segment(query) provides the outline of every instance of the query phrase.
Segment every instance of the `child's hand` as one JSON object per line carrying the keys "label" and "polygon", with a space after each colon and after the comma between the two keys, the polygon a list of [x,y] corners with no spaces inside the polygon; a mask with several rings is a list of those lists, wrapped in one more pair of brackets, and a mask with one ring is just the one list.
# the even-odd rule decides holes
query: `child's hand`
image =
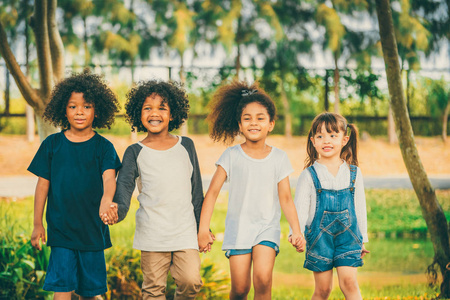
{"label": "child's hand", "polygon": [[210,251],[211,250],[211,246],[213,243],[215,239],[214,233],[213,235],[212,232],[208,231],[204,232],[200,231],[198,234],[198,240],[199,252],[203,252],[205,253]]}
{"label": "child's hand", "polygon": [[364,244],[362,245],[361,258],[362,258],[367,254],[371,252],[367,250],[366,251]]}
{"label": "child's hand", "polygon": [[102,202],[99,213],[100,218],[101,218],[105,225],[112,225],[117,223],[118,219],[118,208],[117,203],[112,202],[110,203],[104,203]]}
{"label": "child's hand", "polygon": [[295,247],[297,252],[302,252],[305,250],[306,242],[303,235],[301,233],[299,234],[293,234],[290,236],[289,237],[289,242]]}
{"label": "child's hand", "polygon": [[34,226],[34,228],[31,237],[31,243],[33,247],[39,250],[41,250],[40,240],[42,239],[42,244],[46,244],[46,240],[45,231],[44,227],[41,225],[37,226]]}

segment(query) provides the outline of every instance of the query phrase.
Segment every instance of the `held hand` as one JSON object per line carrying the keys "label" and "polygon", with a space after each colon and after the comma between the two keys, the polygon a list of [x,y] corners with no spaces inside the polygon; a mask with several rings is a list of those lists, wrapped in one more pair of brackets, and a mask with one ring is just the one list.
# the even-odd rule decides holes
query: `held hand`
{"label": "held hand", "polygon": [[361,254],[361,258],[362,258],[367,254],[371,252],[366,249],[365,248],[364,244],[363,243]]}
{"label": "held hand", "polygon": [[205,253],[210,251],[211,250],[211,246],[213,243],[215,238],[213,234],[209,231],[205,232],[200,231],[198,234],[198,240],[199,252],[201,252]]}
{"label": "held hand", "polygon": [[112,225],[117,223],[118,221],[118,207],[117,203],[111,202],[108,207],[108,203],[103,203],[101,204],[99,213],[100,217],[106,226],[107,225]]}
{"label": "held hand", "polygon": [[34,228],[31,237],[31,243],[33,247],[39,250],[42,250],[40,243],[41,238],[42,240],[42,244],[46,245],[46,241],[45,230],[44,228],[41,224],[40,226],[34,226]]}
{"label": "held hand", "polygon": [[295,247],[297,252],[302,252],[305,250],[306,242],[302,234],[301,233],[299,234],[293,234],[290,236],[289,237],[289,242]]}

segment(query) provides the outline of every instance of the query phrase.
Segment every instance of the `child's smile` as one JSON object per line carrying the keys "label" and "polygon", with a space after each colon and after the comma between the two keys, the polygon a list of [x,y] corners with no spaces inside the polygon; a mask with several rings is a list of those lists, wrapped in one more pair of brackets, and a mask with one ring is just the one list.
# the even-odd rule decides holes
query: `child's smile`
{"label": "child's smile", "polygon": [[341,131],[337,132],[331,131],[333,132],[328,132],[325,124],[322,124],[321,130],[314,135],[311,140],[316,150],[320,155],[321,159],[330,159],[335,158],[340,159],[340,154],[342,149],[346,144],[348,140],[348,136],[347,136]]}
{"label": "child's smile", "polygon": [[254,103],[250,103],[243,109],[241,119],[239,126],[242,133],[246,138],[248,140],[253,141],[257,141],[262,140],[273,130],[274,122],[270,120],[267,110],[264,106],[256,102],[252,102]]}
{"label": "child's smile", "polygon": [[155,134],[168,133],[169,123],[172,119],[170,108],[167,103],[162,97],[156,94],[152,94],[146,98],[143,104],[141,114],[141,121],[143,125],[146,129],[148,133]]}

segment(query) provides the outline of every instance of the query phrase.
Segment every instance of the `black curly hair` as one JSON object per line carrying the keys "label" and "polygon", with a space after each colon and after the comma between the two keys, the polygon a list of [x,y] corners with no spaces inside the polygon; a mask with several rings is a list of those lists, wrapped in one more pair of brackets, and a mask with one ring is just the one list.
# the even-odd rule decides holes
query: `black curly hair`
{"label": "black curly hair", "polygon": [[146,128],[142,125],[141,118],[142,106],[146,99],[153,94],[157,94],[163,99],[163,103],[167,103],[170,109],[172,119],[169,123],[169,132],[180,127],[188,117],[189,108],[190,108],[187,94],[180,83],[172,81],[167,82],[159,80],[151,80],[147,81],[139,81],[127,94],[127,101],[125,105],[126,113],[126,121],[132,126],[132,130],[142,131],[147,132]]}
{"label": "black curly hair", "polygon": [[64,79],[55,86],[51,95],[50,101],[46,108],[43,117],[56,127],[61,127],[63,130],[71,128],[66,116],[66,110],[67,104],[73,92],[78,93],[83,93],[84,100],[88,103],[93,104],[95,112],[95,116],[92,126],[94,128],[103,128],[107,127],[109,130],[114,122],[115,115],[119,110],[119,104],[115,95],[104,80],[103,76],[91,73],[87,68],[83,73],[74,73],[69,77]]}
{"label": "black curly hair", "polygon": [[274,121],[276,117],[276,108],[274,102],[266,92],[260,88],[257,81],[250,85],[243,81],[234,80],[230,83],[222,86],[214,93],[211,103],[211,111],[207,118],[210,124],[210,137],[215,141],[222,141],[227,144],[232,143],[234,139],[240,132],[239,125],[243,109],[250,103],[257,102],[266,108],[270,118],[270,121]]}

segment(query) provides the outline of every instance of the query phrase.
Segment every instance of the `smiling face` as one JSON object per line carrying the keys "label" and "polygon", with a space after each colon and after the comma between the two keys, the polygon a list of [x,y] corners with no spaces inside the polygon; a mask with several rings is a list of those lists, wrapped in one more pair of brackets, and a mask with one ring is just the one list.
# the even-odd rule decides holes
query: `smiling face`
{"label": "smiling face", "polygon": [[71,96],[68,101],[66,108],[66,116],[68,121],[70,125],[70,130],[81,131],[88,131],[92,130],[92,126],[95,116],[95,109],[93,103],[87,103],[84,98],[83,93],[72,92]]}
{"label": "smiling face", "polygon": [[328,132],[325,123],[323,123],[319,130],[311,139],[312,144],[313,142],[314,147],[319,154],[321,160],[325,159],[326,160],[336,159],[340,159],[340,154],[343,147],[348,143],[349,137],[345,135],[343,131],[336,132],[334,131]]}
{"label": "smiling face", "polygon": [[257,102],[252,102],[245,106],[242,112],[241,118],[239,124],[240,130],[245,137],[249,141],[256,142],[264,139],[267,137],[268,133],[272,131],[275,123],[272,119],[272,122],[266,108]]}
{"label": "smiling face", "polygon": [[162,97],[156,94],[152,94],[146,98],[143,104],[141,112],[141,121],[143,125],[147,130],[148,134],[161,134],[168,133],[169,123],[172,119],[169,105],[164,101]]}

